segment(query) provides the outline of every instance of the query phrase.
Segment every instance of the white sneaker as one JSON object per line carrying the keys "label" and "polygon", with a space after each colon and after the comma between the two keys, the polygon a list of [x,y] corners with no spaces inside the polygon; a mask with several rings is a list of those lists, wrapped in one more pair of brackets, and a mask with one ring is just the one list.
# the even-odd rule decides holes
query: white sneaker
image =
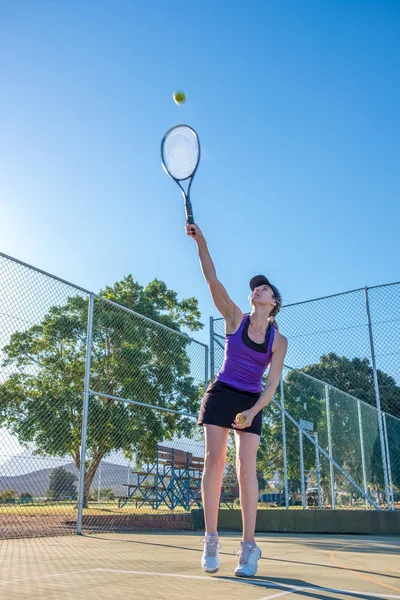
{"label": "white sneaker", "polygon": [[203,569],[206,573],[216,573],[219,569],[220,565],[219,554],[220,545],[218,535],[213,536],[207,536],[199,540],[204,543],[204,550],[203,555],[201,561],[201,565]]}
{"label": "white sneaker", "polygon": [[257,562],[261,556],[261,550],[256,544],[252,545],[245,542],[241,542],[241,547],[235,550],[235,554],[239,556],[239,561],[234,573],[238,577],[249,577],[254,576],[257,572],[258,566]]}

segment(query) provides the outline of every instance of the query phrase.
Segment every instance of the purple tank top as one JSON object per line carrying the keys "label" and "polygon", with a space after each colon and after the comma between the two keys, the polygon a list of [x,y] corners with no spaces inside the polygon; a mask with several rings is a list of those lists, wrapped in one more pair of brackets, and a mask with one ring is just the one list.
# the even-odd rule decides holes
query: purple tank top
{"label": "purple tank top", "polygon": [[266,352],[260,352],[251,348],[244,343],[243,338],[243,330],[249,317],[247,314],[243,318],[238,330],[233,334],[225,336],[225,353],[223,366],[216,376],[218,380],[227,384],[239,390],[254,393],[259,393],[262,389],[262,377],[271,361],[272,355],[272,348],[275,332],[275,328],[273,325],[271,328]]}

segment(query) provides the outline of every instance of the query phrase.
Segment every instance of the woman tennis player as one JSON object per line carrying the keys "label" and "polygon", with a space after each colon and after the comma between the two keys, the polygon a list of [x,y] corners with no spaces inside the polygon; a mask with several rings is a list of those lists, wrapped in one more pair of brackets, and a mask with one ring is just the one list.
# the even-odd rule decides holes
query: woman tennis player
{"label": "woman tennis player", "polygon": [[[225,468],[227,443],[230,429],[235,429],[236,455],[236,469],[238,478],[243,527],[241,547],[235,552],[240,558],[234,574],[239,577],[248,577],[256,574],[261,551],[254,539],[259,490],[256,472],[256,456],[262,428],[262,410],[271,400],[279,383],[288,341],[278,330],[274,316],[279,312],[282,302],[279,292],[263,275],[253,277],[250,282],[251,294],[250,299],[251,313],[246,315],[236,306],[219,280],[204,237],[198,225],[186,225],[186,233],[196,241],[202,271],[210,289],[215,306],[224,318],[226,335],[224,363],[214,381],[210,384],[202,401],[198,422],[205,429],[205,463],[202,481],[202,493],[206,530],[204,541],[204,550],[201,563],[205,573],[216,573],[220,567],[219,552],[220,547],[217,529],[217,523],[223,473]],[[262,393],[262,377],[268,366],[270,367],[267,383]]]}

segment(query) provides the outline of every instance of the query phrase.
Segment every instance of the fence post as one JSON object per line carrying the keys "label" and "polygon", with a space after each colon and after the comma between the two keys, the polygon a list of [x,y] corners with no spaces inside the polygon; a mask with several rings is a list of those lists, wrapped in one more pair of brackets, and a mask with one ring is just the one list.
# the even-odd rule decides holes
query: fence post
{"label": "fence post", "polygon": [[85,474],[86,447],[88,414],[89,402],[89,397],[91,354],[92,332],[93,325],[94,297],[92,292],[89,297],[88,322],[87,334],[86,357],[84,391],[81,444],[80,463],[80,475],[79,486],[78,505],[77,528],[77,534],[81,536],[82,530],[82,521],[84,496]]}
{"label": "fence post", "polygon": [[102,463],[100,460],[98,475],[98,493],[97,495],[98,499],[98,503],[100,503],[100,498],[101,480],[101,471]]}
{"label": "fence post", "polygon": [[[284,472],[285,499],[286,510],[290,509],[289,508],[289,497],[288,484],[287,461],[287,448],[286,431],[286,427],[285,414],[283,409],[282,413],[282,432],[283,450]],[[283,377],[281,376],[280,383],[281,408],[285,409],[284,392]]]}
{"label": "fence post", "polygon": [[214,338],[214,325],[213,327],[214,320],[212,316],[210,318],[210,377],[211,381],[213,381],[215,376],[215,363]]}
{"label": "fence post", "polygon": [[[331,420],[330,406],[329,387],[325,383],[325,392],[326,408],[327,424],[328,444],[328,448],[329,456],[333,459],[332,448]],[[331,489],[332,509],[335,510],[336,508],[336,494],[335,490],[334,467],[332,461],[330,461],[330,477]]]}
{"label": "fence post", "polygon": [[300,467],[301,485],[302,505],[302,509],[305,510],[306,508],[306,502],[305,479],[304,464],[303,441],[303,434],[301,428],[299,430],[299,441],[300,463]]}
{"label": "fence post", "polygon": [[378,379],[377,374],[372,328],[370,310],[368,291],[368,289],[365,285],[364,291],[366,307],[370,345],[371,355],[373,374],[376,402],[381,451],[383,467],[385,493],[388,510],[391,510],[390,495],[389,490],[388,477],[387,460],[385,448],[381,405]]}
{"label": "fence post", "polygon": [[[362,423],[361,404],[359,400],[357,402],[358,415],[359,431],[360,437],[361,455],[362,463],[363,481],[364,491],[367,496],[368,494],[368,487],[366,471],[365,452],[364,444],[363,427]],[[366,498],[366,510],[369,504]]]}
{"label": "fence post", "polygon": [[316,431],[314,435],[316,443],[315,447],[316,457],[316,468],[317,484],[318,498],[319,508],[321,511],[322,507],[322,501],[321,486],[320,465],[319,455],[318,442],[318,434]]}
{"label": "fence post", "polygon": [[205,348],[205,373],[204,392],[205,392],[208,386],[208,382],[209,374],[208,376],[209,360],[209,348],[207,345]]}
{"label": "fence post", "polygon": [[394,498],[393,485],[391,468],[390,453],[388,438],[387,431],[386,413],[383,413],[383,426],[384,430],[385,444],[387,456],[388,472],[389,488],[391,507],[392,510],[394,510]]}

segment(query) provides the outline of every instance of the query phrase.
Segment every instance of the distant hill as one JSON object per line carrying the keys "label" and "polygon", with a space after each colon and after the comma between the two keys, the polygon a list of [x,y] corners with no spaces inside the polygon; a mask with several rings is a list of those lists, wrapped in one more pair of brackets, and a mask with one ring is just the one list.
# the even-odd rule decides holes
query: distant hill
{"label": "distant hill", "polygon": [[52,469],[60,466],[64,466],[72,461],[70,456],[68,456],[59,458],[35,454],[34,449],[28,448],[14,455],[8,456],[6,460],[0,464],[0,477],[5,476],[12,476],[23,475],[44,469]]}
{"label": "distant hill", "polygon": [[[50,476],[53,469],[61,465],[69,472],[73,473],[76,477],[76,485],[78,485],[79,473],[74,463],[62,464],[62,461],[58,460],[49,468],[40,469],[22,474],[12,476],[6,475],[0,475],[0,493],[5,490],[10,489],[14,489],[18,494],[29,493],[34,497],[46,497],[49,488]],[[128,482],[128,467],[102,461],[101,466],[100,488],[111,488],[114,492],[116,496],[122,496],[126,494],[126,488],[122,486]],[[99,469],[94,478],[92,485],[92,489],[97,489],[99,481]],[[13,465],[10,460],[7,464],[7,470],[5,471],[2,464],[2,472],[12,472],[11,468]],[[137,479],[132,473],[129,473],[129,483],[136,483]],[[14,463],[18,457],[15,457],[11,459]]]}

